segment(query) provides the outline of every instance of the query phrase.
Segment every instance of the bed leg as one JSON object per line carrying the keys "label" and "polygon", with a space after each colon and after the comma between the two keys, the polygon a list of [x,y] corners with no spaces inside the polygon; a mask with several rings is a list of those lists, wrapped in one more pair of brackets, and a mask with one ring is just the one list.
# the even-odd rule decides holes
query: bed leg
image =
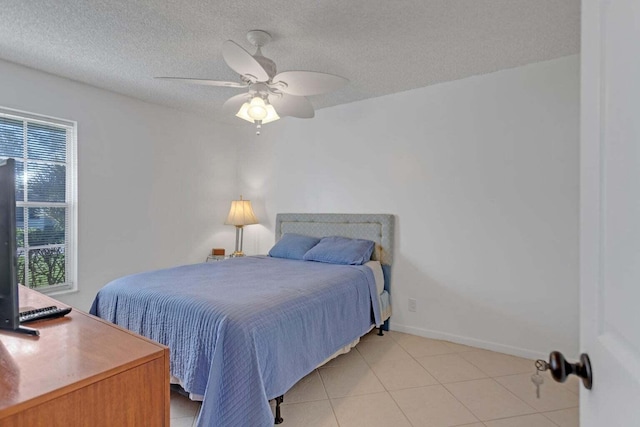
{"label": "bed leg", "polygon": [[378,327],[379,331],[377,335],[381,336],[385,336],[384,335],[383,331],[388,331],[390,330],[389,325],[389,319],[388,319],[384,321],[384,322],[379,328]]}
{"label": "bed leg", "polygon": [[275,412],[275,418],[274,423],[276,424],[280,424],[283,422],[283,418],[281,417],[280,406],[280,405],[283,401],[283,395],[280,396],[275,398],[276,405]]}

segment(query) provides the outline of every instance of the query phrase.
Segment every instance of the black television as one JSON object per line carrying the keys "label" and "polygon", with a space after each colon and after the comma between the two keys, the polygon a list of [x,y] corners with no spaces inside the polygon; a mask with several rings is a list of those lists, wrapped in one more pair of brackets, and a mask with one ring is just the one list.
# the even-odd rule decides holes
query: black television
{"label": "black television", "polygon": [[15,159],[0,160],[0,329],[33,335],[39,335],[37,330],[20,326],[19,313],[17,269],[16,215],[15,184]]}

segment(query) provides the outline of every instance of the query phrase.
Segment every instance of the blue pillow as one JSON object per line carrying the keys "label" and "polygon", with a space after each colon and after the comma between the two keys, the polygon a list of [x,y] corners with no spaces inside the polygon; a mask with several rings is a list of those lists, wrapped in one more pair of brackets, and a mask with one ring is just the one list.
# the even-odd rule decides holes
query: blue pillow
{"label": "blue pillow", "polygon": [[269,252],[269,256],[273,257],[291,259],[302,260],[305,253],[317,244],[320,240],[319,238],[291,233],[285,233],[277,243],[272,248]]}
{"label": "blue pillow", "polygon": [[337,236],[323,237],[319,243],[309,250],[303,257],[304,260],[314,261],[337,264],[358,265],[364,264],[370,260],[375,244],[373,241],[360,239],[353,239]]}

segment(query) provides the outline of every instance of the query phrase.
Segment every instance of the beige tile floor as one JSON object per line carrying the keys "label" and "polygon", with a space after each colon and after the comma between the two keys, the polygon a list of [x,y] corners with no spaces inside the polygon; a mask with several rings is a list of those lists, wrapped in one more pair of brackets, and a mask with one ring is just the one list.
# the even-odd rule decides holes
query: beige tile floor
{"label": "beige tile floor", "polygon": [[[497,427],[578,427],[578,382],[573,378],[565,384],[554,383],[547,374],[541,389],[541,398],[537,399],[530,378],[534,370],[534,361],[443,341],[424,338],[397,332],[388,332],[381,338],[373,332],[363,338],[356,348],[314,371],[298,383],[286,394],[282,405],[283,427],[438,427],[442,426]],[[192,402],[176,393],[171,394],[171,427],[194,427],[200,403]]]}

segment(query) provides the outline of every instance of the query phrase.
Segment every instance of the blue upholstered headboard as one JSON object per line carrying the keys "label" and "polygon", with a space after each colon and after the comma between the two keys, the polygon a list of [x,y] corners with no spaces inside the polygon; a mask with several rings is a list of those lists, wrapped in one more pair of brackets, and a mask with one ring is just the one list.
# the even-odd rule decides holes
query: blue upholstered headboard
{"label": "blue upholstered headboard", "polygon": [[390,292],[390,270],[393,260],[394,226],[394,216],[389,214],[318,214],[296,213],[281,213],[276,216],[275,238],[276,242],[286,233],[293,233],[317,237],[332,236],[339,236],[371,240],[377,244],[372,259],[380,261],[385,277],[385,289]]}

